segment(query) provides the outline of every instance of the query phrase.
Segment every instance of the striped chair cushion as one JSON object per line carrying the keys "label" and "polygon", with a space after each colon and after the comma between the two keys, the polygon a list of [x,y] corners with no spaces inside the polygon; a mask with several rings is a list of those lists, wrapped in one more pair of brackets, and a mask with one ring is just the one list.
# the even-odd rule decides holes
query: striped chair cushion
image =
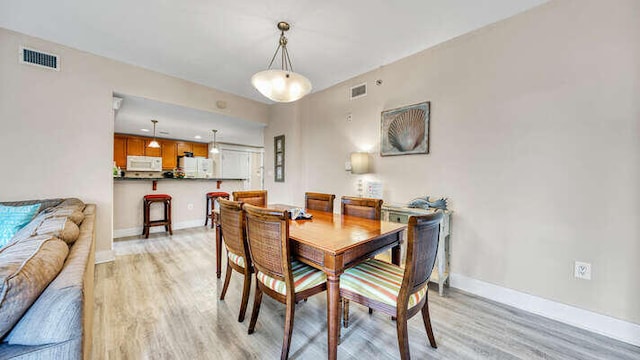
{"label": "striped chair cushion", "polygon": [[228,259],[235,264],[243,268],[245,267],[245,263],[244,258],[229,251],[228,252]]}
{"label": "striped chair cushion", "polygon": [[[324,272],[317,270],[312,267],[295,260],[291,263],[294,282],[295,292],[300,292],[320,284],[326,282],[326,275]],[[277,292],[284,295],[286,294],[286,286],[285,282],[271,277],[263,273],[258,271],[257,277],[263,284]]]}
{"label": "striped chair cushion", "polygon": [[[365,262],[345,271],[340,277],[340,288],[352,292],[360,294],[370,299],[393,306],[397,306],[397,300],[402,283],[404,270],[398,266],[382,261],[375,259],[371,259]],[[427,290],[427,286],[426,286],[412,294],[409,298],[408,309],[419,303],[426,294]]]}

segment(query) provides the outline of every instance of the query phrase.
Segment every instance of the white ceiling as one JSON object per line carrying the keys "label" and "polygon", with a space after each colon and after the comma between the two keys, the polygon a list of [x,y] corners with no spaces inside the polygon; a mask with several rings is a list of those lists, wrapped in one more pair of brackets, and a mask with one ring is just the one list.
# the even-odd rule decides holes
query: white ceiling
{"label": "white ceiling", "polygon": [[511,16],[547,1],[543,0],[325,0],[244,0],[240,1],[204,0],[120,0],[98,1],[74,0],[28,0],[12,1],[0,1],[0,26],[93,53],[185,79],[263,102],[267,102],[250,84],[250,75],[266,68],[277,44],[278,34],[276,23],[281,20],[289,21],[293,27],[288,33],[290,53],[295,71],[308,77],[317,91],[468,32]]}
{"label": "white ceiling", "polygon": [[[153,125],[151,119],[159,120],[156,126],[156,137],[162,138],[178,139],[197,142],[213,142],[213,129],[217,129],[216,140],[220,142],[258,146],[263,146],[263,134],[264,124],[230,117],[210,112],[169,104],[134,96],[123,94],[115,94],[115,96],[123,99],[120,109],[116,112],[114,129],[116,133],[123,133],[144,136],[153,136]],[[140,129],[146,129],[150,132],[145,132]],[[200,135],[200,139],[194,137]]]}

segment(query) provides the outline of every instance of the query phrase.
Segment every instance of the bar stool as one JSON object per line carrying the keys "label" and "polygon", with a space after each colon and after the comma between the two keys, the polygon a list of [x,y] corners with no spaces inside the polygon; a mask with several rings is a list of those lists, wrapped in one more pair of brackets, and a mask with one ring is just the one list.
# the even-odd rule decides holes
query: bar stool
{"label": "bar stool", "polygon": [[230,194],[226,192],[210,192],[206,194],[205,222],[204,226],[207,226],[209,219],[211,219],[211,228],[214,228],[215,224],[215,215],[214,211],[215,205],[215,201],[219,198],[223,198],[229,201]]}
{"label": "bar stool", "polygon": [[[171,218],[171,196],[166,194],[153,194],[151,195],[145,195],[143,198],[144,209],[143,210],[143,224],[143,234],[147,239],[149,236],[149,228],[153,226],[164,226],[166,231],[168,231],[170,235],[172,235]],[[164,207],[164,219],[151,221],[150,218],[150,205],[155,202],[159,202],[163,203]]]}

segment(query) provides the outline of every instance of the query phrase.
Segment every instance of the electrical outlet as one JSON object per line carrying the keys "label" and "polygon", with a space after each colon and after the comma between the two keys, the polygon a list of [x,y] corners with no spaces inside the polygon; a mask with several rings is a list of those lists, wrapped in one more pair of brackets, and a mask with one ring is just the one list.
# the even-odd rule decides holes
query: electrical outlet
{"label": "electrical outlet", "polygon": [[187,209],[189,210],[193,210],[194,206],[192,203],[190,203],[187,205]]}
{"label": "electrical outlet", "polygon": [[575,261],[574,270],[574,277],[580,279],[591,280],[591,265],[590,263]]}

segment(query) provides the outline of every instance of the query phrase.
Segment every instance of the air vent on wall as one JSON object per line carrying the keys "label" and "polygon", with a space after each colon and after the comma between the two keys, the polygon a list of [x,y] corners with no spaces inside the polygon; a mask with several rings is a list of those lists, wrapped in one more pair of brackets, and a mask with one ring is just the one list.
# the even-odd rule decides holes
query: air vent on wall
{"label": "air vent on wall", "polygon": [[362,97],[367,95],[367,87],[366,83],[364,83],[350,88],[350,99],[354,99]]}
{"label": "air vent on wall", "polygon": [[20,47],[20,51],[19,58],[20,63],[32,65],[58,71],[60,70],[60,64],[59,57],[53,54],[49,54],[36,50],[23,47]]}

